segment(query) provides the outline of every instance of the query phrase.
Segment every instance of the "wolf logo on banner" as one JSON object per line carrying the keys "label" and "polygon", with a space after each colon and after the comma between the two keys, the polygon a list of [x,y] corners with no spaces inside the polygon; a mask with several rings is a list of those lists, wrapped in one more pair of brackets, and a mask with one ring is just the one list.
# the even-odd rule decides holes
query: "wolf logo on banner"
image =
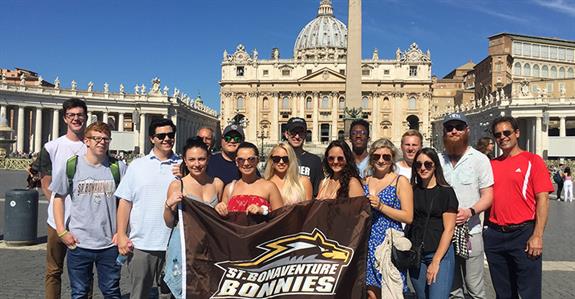
{"label": "wolf logo on banner", "polygon": [[353,256],[353,249],[340,245],[337,241],[329,240],[321,230],[316,229],[311,233],[300,233],[278,238],[257,247],[266,250],[263,254],[251,261],[222,262],[215,264],[225,271],[218,290],[212,298],[269,298],[284,295],[310,295],[333,294],[343,267],[347,267]]}

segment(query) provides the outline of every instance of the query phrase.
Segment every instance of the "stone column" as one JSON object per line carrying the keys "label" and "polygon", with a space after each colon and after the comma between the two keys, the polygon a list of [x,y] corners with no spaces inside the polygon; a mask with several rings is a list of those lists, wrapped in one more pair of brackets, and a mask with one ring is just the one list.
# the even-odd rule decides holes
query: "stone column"
{"label": "stone column", "polygon": [[[179,125],[178,122],[178,118],[177,111],[174,110],[174,114],[170,116],[170,118],[176,127],[176,129]],[[178,139],[174,140],[174,142],[173,149],[175,150],[177,149],[177,145]],[[182,141],[185,142],[185,140]]]}
{"label": "stone column", "polygon": [[19,105],[18,110],[18,117],[17,124],[18,122],[17,129],[17,147],[16,145],[17,152],[22,153],[24,150],[24,138],[27,138],[23,135],[25,135],[24,131],[25,129],[25,108]]}
{"label": "stone column", "polygon": [[147,126],[146,121],[146,114],[142,112],[140,113],[139,130],[139,138],[138,145],[140,149],[140,153],[145,154],[146,154],[146,130]]}
{"label": "stone column", "polygon": [[103,117],[102,121],[107,124],[108,124],[108,119],[109,115],[108,112],[105,112],[103,113]]}
{"label": "stone column", "polygon": [[369,141],[374,141],[382,137],[381,127],[380,122],[381,124],[381,107],[380,94],[373,94],[372,99],[372,106],[371,117],[372,121],[371,126],[371,140]]}
{"label": "stone column", "polygon": [[124,113],[119,113],[118,116],[117,127],[119,132],[123,132],[124,130]]}
{"label": "stone column", "polygon": [[331,140],[336,140],[338,137],[338,130],[339,114],[338,107],[339,101],[338,96],[336,93],[332,93],[331,96],[331,112],[332,116],[331,129]]}
{"label": "stone column", "polygon": [[273,95],[272,94],[271,116],[270,137],[274,143],[278,143],[281,138],[282,131],[281,133],[280,131],[279,118],[279,94],[277,93]]}
{"label": "stone column", "polygon": [[563,117],[560,117],[559,135],[561,137],[565,137],[566,135],[566,119],[563,115]]}
{"label": "stone column", "polygon": [[52,140],[54,140],[58,138],[59,136],[59,124],[60,122],[59,109],[53,109],[52,126]]}
{"label": "stone column", "polygon": [[87,126],[91,124],[92,116],[92,112],[88,112],[86,122],[86,126]]}
{"label": "stone column", "polygon": [[40,151],[42,147],[42,108],[36,108],[35,126],[34,133],[34,147],[33,152],[40,152]]}
{"label": "stone column", "polygon": [[318,143],[319,145],[319,103],[319,93],[314,93],[312,97],[312,131],[312,143],[317,145]]}
{"label": "stone column", "polygon": [[542,132],[542,117],[536,117],[535,130],[534,134],[535,140],[535,153],[539,155],[542,155],[543,151]]}
{"label": "stone column", "polygon": [[0,105],[0,119],[3,119],[7,121],[6,106],[2,105]]}

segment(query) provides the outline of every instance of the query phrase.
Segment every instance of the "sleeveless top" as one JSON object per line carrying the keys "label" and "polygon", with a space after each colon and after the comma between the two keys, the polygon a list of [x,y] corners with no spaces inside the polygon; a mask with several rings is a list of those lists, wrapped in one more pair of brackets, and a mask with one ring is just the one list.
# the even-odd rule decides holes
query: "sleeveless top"
{"label": "sleeveless top", "polygon": [[[229,212],[246,212],[248,206],[252,204],[256,204],[258,206],[267,206],[271,212],[271,207],[268,201],[264,198],[260,196],[256,195],[240,194],[242,195],[235,195],[228,199],[227,208]],[[230,196],[231,195],[236,182],[235,180],[231,182],[231,184],[229,192]]]}
{"label": "sleeveless top", "polygon": [[337,193],[339,189],[340,188],[335,188],[331,190],[325,190],[330,179],[326,177],[321,181],[319,191],[317,197],[317,199],[333,199],[337,198]]}

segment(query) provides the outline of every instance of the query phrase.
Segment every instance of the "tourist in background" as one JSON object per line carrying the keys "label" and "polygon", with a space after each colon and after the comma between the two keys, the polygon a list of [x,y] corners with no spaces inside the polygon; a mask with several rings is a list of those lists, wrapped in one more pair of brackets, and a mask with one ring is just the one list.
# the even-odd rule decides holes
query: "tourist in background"
{"label": "tourist in background", "polygon": [[323,167],[326,177],[322,180],[317,197],[317,199],[331,199],[364,196],[363,189],[357,168],[354,162],[354,158],[351,150],[345,141],[335,140],[330,143],[326,149],[323,161],[322,160]]}
{"label": "tourist in background", "polygon": [[197,136],[200,137],[207,146],[210,153],[212,152],[214,145],[215,142],[214,137],[214,131],[212,128],[208,127],[201,127],[197,132]]}
{"label": "tourist in background", "polygon": [[313,188],[309,177],[301,176],[298,171],[299,169],[299,165],[294,151],[289,144],[281,143],[272,148],[267,159],[264,174],[264,178],[274,183],[280,191],[284,205],[289,205],[297,203],[301,201],[312,199]]}
{"label": "tourist in background", "polygon": [[420,132],[416,130],[410,129],[403,134],[401,139],[401,143],[402,159],[396,163],[395,172],[406,177],[409,180],[411,180],[412,169],[412,165],[415,156],[418,151],[422,148],[422,144],[423,138]]}
{"label": "tourist in background", "polygon": [[[368,243],[368,248],[366,282],[368,289],[368,298],[377,298],[376,294],[380,292],[382,281],[382,274],[377,270],[375,254],[376,248],[384,241],[387,229],[391,228],[399,231],[403,231],[401,223],[405,223],[410,224],[413,219],[413,192],[411,184],[406,177],[399,175],[394,172],[396,166],[395,162],[397,150],[391,141],[387,139],[379,139],[371,145],[369,153],[369,170],[371,176],[366,177],[363,188],[366,196],[369,198],[372,209],[372,222],[371,231]],[[407,286],[405,282],[405,273],[401,273],[405,291]]]}
{"label": "tourist in background", "polygon": [[564,185],[564,172],[563,174],[564,168],[564,164],[560,162],[559,166],[553,174],[553,181],[557,184],[557,188],[556,193],[558,202],[559,201],[561,201],[561,196],[563,191]]}
{"label": "tourist in background", "polygon": [[414,216],[412,224],[408,225],[406,229],[408,238],[412,241],[413,246],[423,245],[421,262],[419,267],[410,269],[409,274],[418,298],[422,299],[431,298],[448,298],[452,287],[455,261],[452,239],[455,226],[458,203],[454,190],[449,186],[444,177],[439,158],[434,149],[424,148],[416,154],[412,169],[412,178],[414,206]]}
{"label": "tourist in background", "polygon": [[213,154],[210,158],[210,162],[207,169],[207,174],[212,177],[219,177],[227,186],[231,181],[239,179],[238,167],[235,161],[236,154],[238,147],[244,140],[245,136],[242,127],[236,124],[231,124],[224,128],[221,139],[221,151]]}
{"label": "tourist in background", "polygon": [[564,186],[563,185],[564,195],[564,199],[567,203],[567,201],[572,202],[573,200],[573,180],[572,175],[570,169],[570,167],[566,167],[563,172]]}
{"label": "tourist in background", "polygon": [[492,138],[490,137],[482,137],[478,139],[475,149],[482,153],[486,155],[490,160],[494,158],[494,142]]}
{"label": "tourist in background", "polygon": [[216,205],[215,209],[221,216],[225,216],[230,212],[245,212],[249,214],[254,214],[267,215],[271,211],[282,207],[283,203],[281,195],[275,184],[258,176],[257,167],[259,160],[259,150],[254,144],[247,142],[243,142],[238,146],[237,153],[235,160],[240,173],[240,180],[234,180],[225,186],[223,193],[221,202]]}

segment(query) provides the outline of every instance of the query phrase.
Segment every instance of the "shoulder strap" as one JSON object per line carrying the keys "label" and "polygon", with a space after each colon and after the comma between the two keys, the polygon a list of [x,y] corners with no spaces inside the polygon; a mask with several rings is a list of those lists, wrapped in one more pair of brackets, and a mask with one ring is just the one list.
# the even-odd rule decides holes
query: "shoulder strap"
{"label": "shoulder strap", "polygon": [[78,160],[78,155],[73,156],[67,160],[66,165],[66,174],[68,181],[68,193],[71,197],[72,196],[73,190],[73,179],[76,171]]}
{"label": "shoulder strap", "polygon": [[114,179],[116,187],[119,185],[121,179],[119,162],[117,159],[110,157],[109,158],[110,166],[110,170]]}
{"label": "shoulder strap", "polygon": [[[236,180],[234,180],[230,183],[230,187],[228,196],[231,197],[231,196],[233,192],[233,190],[235,186]],[[228,199],[229,201],[229,198]]]}

